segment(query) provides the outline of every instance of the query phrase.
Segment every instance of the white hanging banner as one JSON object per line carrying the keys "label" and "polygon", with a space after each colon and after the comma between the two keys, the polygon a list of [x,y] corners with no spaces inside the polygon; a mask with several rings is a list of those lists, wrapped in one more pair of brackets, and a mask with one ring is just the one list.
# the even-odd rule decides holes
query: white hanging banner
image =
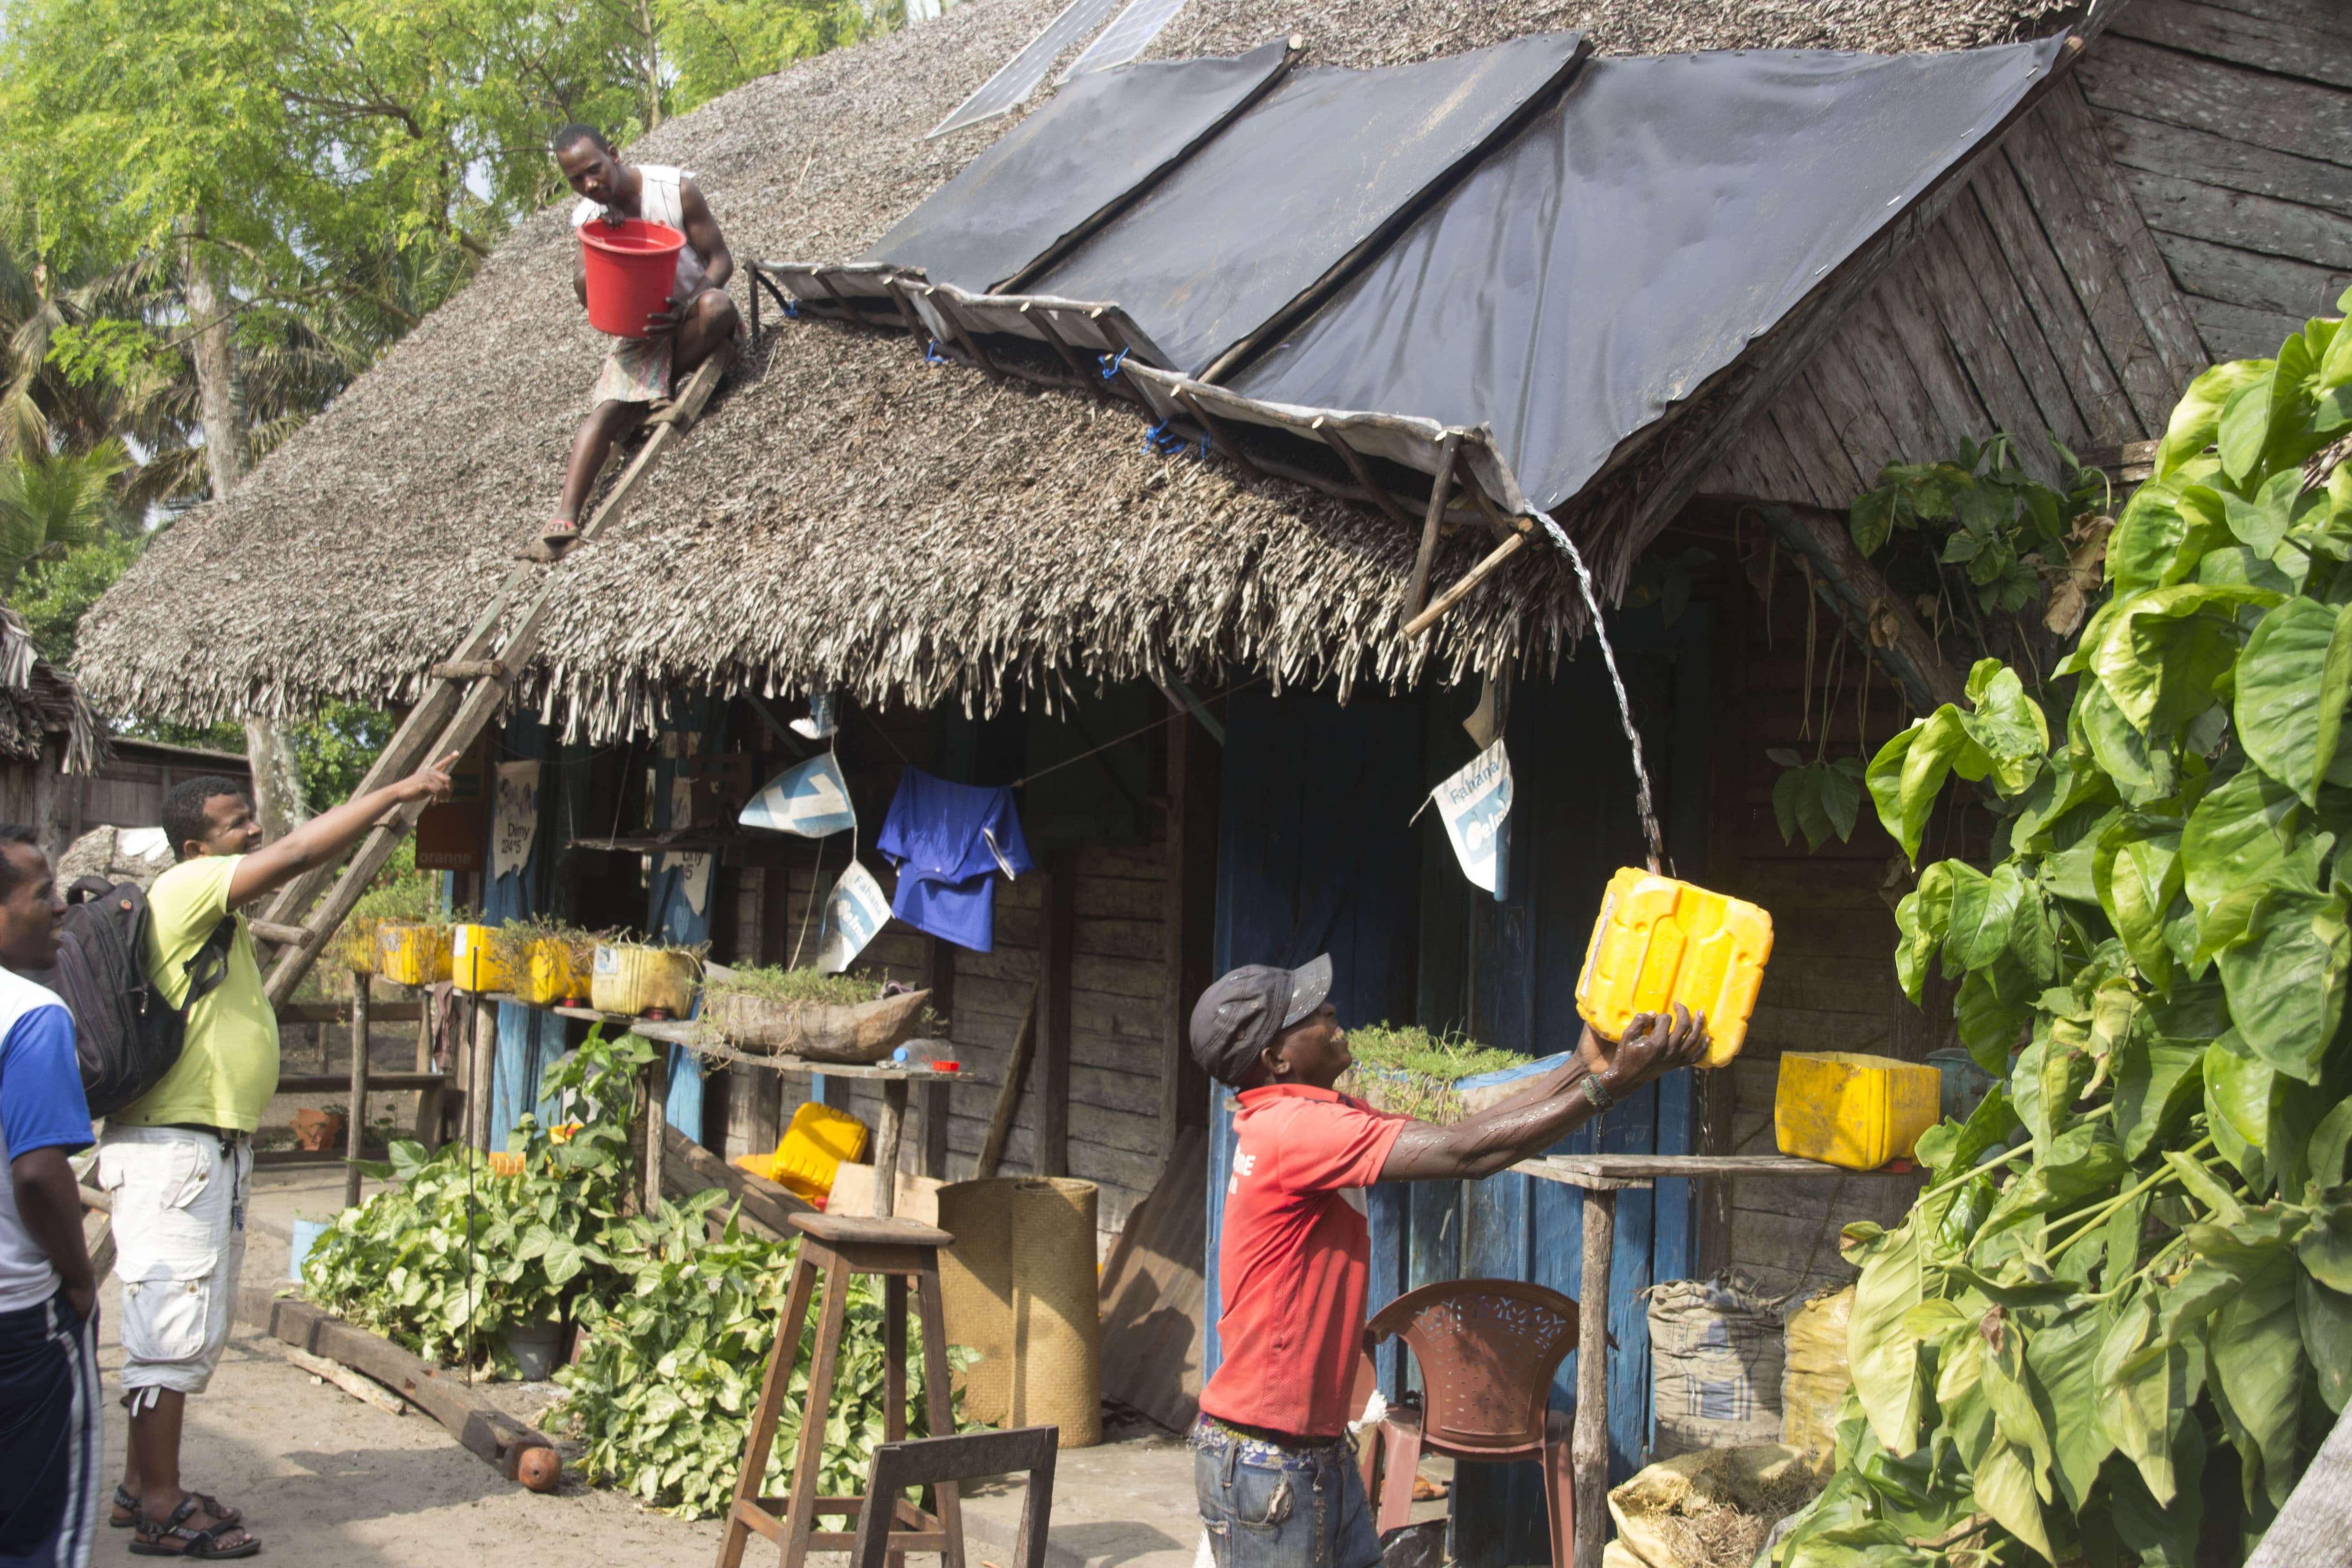
{"label": "white hanging banner", "polygon": [[707,911],[714,857],[707,852],[668,852],[664,858],[665,868],[675,869],[680,873],[679,888],[695,917],[702,917]]}
{"label": "white hanging banner", "polygon": [[890,901],[875,878],[859,864],[853,861],[835,885],[826,902],[823,934],[815,964],[825,973],[843,973],[890,917]]}
{"label": "white hanging banner", "polygon": [[538,813],[536,805],[541,763],[534,760],[503,762],[497,765],[492,834],[492,879],[520,872],[528,862],[535,838]]}
{"label": "white hanging banner", "polygon": [[811,692],[809,712],[805,717],[791,721],[788,725],[793,731],[812,741],[827,739],[836,733],[838,727],[836,700],[834,693],[828,690]]}
{"label": "white hanging banner", "polygon": [[739,813],[739,824],[818,838],[856,826],[856,816],[842,773],[833,754],[829,752],[784,772],[756,795]]}
{"label": "white hanging banner", "polygon": [[1507,826],[1513,793],[1512,774],[1503,742],[1499,738],[1462,770],[1441,783],[1432,794],[1466,878],[1482,889],[1499,894],[1503,875],[1503,857],[1508,844]]}

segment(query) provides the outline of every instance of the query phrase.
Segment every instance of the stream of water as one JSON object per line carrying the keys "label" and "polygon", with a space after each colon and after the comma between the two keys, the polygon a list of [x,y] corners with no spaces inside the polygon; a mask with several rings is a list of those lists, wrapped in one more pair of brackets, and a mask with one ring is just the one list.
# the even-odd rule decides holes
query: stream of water
{"label": "stream of water", "polygon": [[1665,874],[1661,831],[1654,812],[1651,784],[1644,760],[1641,738],[1631,711],[1630,702],[1606,629],[1601,606],[1585,562],[1569,536],[1548,514],[1538,511],[1534,514],[1554,543],[1567,555],[1578,579],[1606,666],[1625,735],[1629,742],[1637,791],[1637,806],[1647,846],[1648,868],[1654,874]]}

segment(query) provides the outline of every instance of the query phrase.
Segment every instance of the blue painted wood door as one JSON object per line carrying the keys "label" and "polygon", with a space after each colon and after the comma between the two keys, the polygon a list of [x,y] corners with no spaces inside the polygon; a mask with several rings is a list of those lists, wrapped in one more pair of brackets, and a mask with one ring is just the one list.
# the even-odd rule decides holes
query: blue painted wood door
{"label": "blue painted wood door", "polygon": [[[1343,1026],[1407,1018],[1412,1011],[1418,855],[1409,821],[1421,794],[1422,712],[1418,701],[1360,698],[1346,706],[1317,694],[1252,689],[1234,694],[1225,718],[1213,963],[1217,973],[1253,962],[1295,967],[1328,951],[1335,964],[1332,999]],[[1207,1199],[1204,1378],[1220,1363],[1218,1265],[1223,1195],[1231,1173],[1231,1116],[1226,1090],[1213,1084]]]}

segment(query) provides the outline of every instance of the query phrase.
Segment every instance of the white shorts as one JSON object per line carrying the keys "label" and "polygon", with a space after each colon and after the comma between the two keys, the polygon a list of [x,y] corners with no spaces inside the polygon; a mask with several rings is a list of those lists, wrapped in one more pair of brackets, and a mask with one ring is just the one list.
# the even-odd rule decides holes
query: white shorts
{"label": "white shorts", "polygon": [[124,1356],[121,1382],[136,1410],[138,1390],[150,1389],[203,1393],[220,1358],[231,1325],[246,1246],[252,1160],[250,1141],[239,1141],[225,1153],[220,1138],[208,1132],[165,1127],[108,1128],[100,1143],[100,1184],[111,1196],[116,1274],[122,1282],[121,1337]]}

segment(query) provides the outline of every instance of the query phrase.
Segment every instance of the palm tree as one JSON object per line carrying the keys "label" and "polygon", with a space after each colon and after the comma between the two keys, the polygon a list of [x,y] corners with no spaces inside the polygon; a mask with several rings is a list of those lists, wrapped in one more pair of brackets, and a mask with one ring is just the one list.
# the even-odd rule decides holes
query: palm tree
{"label": "palm tree", "polygon": [[67,551],[125,529],[113,482],[131,464],[119,441],[108,441],[89,452],[79,454],[21,451],[0,464],[0,597],[13,591],[24,568],[33,561],[61,558]]}

